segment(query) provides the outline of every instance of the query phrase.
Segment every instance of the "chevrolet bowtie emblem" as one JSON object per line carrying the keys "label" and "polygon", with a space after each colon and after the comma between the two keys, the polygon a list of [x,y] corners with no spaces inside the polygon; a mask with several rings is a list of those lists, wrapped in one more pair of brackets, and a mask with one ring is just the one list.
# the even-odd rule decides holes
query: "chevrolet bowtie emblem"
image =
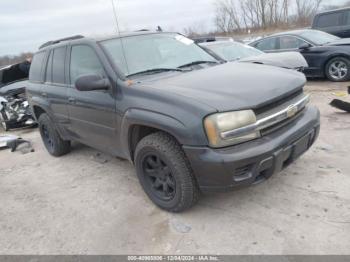
{"label": "chevrolet bowtie emblem", "polygon": [[298,109],[299,108],[295,105],[290,105],[287,109],[287,116],[288,118],[292,117],[297,113]]}

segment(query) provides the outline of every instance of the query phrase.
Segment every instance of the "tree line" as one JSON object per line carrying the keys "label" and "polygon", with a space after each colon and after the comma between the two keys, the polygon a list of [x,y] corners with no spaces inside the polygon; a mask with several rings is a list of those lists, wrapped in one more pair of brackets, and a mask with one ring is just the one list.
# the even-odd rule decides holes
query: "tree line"
{"label": "tree line", "polygon": [[316,13],[321,10],[328,10],[350,6],[350,1],[347,1],[341,5],[330,5],[324,4],[321,9],[321,5],[326,1],[322,0],[238,0],[218,0],[215,4],[215,25],[218,32],[228,33],[231,32],[246,32],[249,30],[262,30],[280,28],[303,27],[310,26],[313,18]]}
{"label": "tree line", "polygon": [[10,56],[8,55],[4,56],[0,56],[0,68],[5,66],[14,64],[19,63],[27,59],[27,58],[31,58],[33,55],[33,54],[29,52],[25,52],[15,56]]}
{"label": "tree line", "polygon": [[215,25],[218,31],[226,33],[231,32],[241,32],[253,29],[263,30],[284,27],[290,27],[292,26],[301,27],[310,25],[312,18],[318,10],[323,0],[243,0],[239,1],[233,0],[218,0],[215,5]]}

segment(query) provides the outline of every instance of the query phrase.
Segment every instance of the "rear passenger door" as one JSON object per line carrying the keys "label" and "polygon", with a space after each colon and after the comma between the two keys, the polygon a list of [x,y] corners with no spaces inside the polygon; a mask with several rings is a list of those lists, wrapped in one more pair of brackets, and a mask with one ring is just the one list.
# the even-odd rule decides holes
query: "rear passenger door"
{"label": "rear passenger door", "polygon": [[281,36],[277,38],[277,45],[280,52],[296,51],[298,52],[300,51],[299,47],[306,43],[305,41],[299,38],[294,36],[290,36],[286,35],[287,36]]}
{"label": "rear passenger door", "polygon": [[254,47],[258,49],[267,53],[279,52],[279,50],[277,48],[277,44],[276,37],[269,37],[271,38],[267,38],[260,41],[255,44]]}
{"label": "rear passenger door", "polygon": [[[284,36],[279,36],[277,39],[277,45],[280,52],[288,52],[292,51],[296,52],[300,52],[308,63],[309,67],[318,67],[313,63],[318,60],[319,54],[318,52],[315,52],[314,47],[309,43],[298,37],[290,35],[286,35]],[[305,44],[310,44],[310,47],[305,49],[300,49],[300,47]],[[309,69],[304,69],[307,70]]]}
{"label": "rear passenger door", "polygon": [[68,117],[67,100],[67,83],[65,71],[65,65],[67,54],[67,49],[66,45],[61,47],[58,47],[51,50],[47,62],[45,76],[45,84],[42,91],[43,96],[45,96],[49,104],[50,110],[53,114],[54,118],[54,121],[58,123],[61,128],[62,126],[65,130],[69,121]]}
{"label": "rear passenger door", "polygon": [[98,54],[92,46],[85,44],[71,45],[70,52],[69,68],[70,82],[70,87],[68,91],[68,105],[71,124],[71,130],[75,138],[83,143],[102,150],[110,152],[115,151],[117,138],[116,131],[115,110],[116,104],[112,84],[110,90],[86,91],[80,91],[76,89],[75,82],[80,76],[90,74],[99,74],[104,78],[108,78]]}

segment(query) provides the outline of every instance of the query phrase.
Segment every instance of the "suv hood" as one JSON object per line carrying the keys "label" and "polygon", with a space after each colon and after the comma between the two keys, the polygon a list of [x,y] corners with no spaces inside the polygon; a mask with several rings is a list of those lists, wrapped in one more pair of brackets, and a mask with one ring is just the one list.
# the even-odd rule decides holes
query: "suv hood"
{"label": "suv hood", "polygon": [[197,70],[185,73],[168,73],[145,78],[143,80],[139,79],[139,83],[142,87],[151,89],[155,88],[167,92],[175,93],[180,96],[184,96],[210,106],[218,111],[225,111],[245,109],[256,109],[279,100],[301,90],[305,84],[306,80],[304,75],[295,71],[270,66],[246,63],[227,63],[210,67],[205,69]]}
{"label": "suv hood", "polygon": [[280,53],[266,53],[256,56],[240,59],[239,62],[247,62],[256,63],[274,66],[291,69],[296,69],[308,67],[308,65],[304,57],[298,52],[284,52]]}
{"label": "suv hood", "polygon": [[346,45],[350,45],[350,38],[344,38],[337,40],[326,44],[324,45],[331,46]]}

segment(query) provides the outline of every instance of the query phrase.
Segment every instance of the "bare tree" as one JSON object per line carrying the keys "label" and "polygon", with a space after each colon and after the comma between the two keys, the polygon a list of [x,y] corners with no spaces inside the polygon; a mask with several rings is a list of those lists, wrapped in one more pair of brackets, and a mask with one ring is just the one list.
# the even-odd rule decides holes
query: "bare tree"
{"label": "bare tree", "polygon": [[232,32],[236,30],[240,31],[241,29],[241,21],[240,16],[237,11],[237,8],[235,4],[234,0],[221,0],[216,3],[216,7],[215,24],[220,31],[225,33],[230,32]]}
{"label": "bare tree", "polygon": [[191,25],[183,29],[184,34],[190,37],[194,37],[199,35],[203,33],[205,31],[204,28],[203,23],[202,21],[198,21],[191,24]]}
{"label": "bare tree", "polygon": [[4,66],[10,65],[13,64],[19,63],[27,59],[27,58],[31,58],[33,55],[32,53],[28,52],[24,53],[19,54],[21,55],[13,56],[1,56],[0,59],[0,68]]}
{"label": "bare tree", "polygon": [[339,8],[344,7],[350,7],[350,2],[349,0],[347,1],[341,5],[330,4],[326,5],[323,6],[322,10],[330,10]]}
{"label": "bare tree", "polygon": [[[238,1],[234,0],[218,0],[216,3],[216,9],[215,24],[218,31],[226,33],[254,29],[258,29],[277,28],[283,26],[305,26],[310,24],[312,18],[319,8],[323,0],[242,0]],[[295,10],[289,11],[295,6]]]}
{"label": "bare tree", "polygon": [[312,19],[316,13],[319,8],[319,7],[323,0],[295,0],[296,7],[297,25],[300,26],[306,26],[310,24]]}

